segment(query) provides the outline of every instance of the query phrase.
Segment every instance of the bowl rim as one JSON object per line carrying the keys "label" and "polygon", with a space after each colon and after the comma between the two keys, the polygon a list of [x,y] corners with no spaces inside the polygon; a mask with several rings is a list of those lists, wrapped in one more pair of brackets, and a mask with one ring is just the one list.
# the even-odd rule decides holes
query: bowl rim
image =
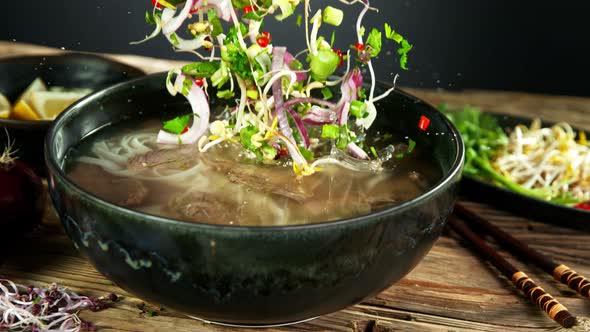
{"label": "bowl rim", "polygon": [[[109,58],[109,57],[97,54],[78,51],[67,51],[63,53],[53,53],[45,54],[41,53],[18,55],[12,55],[4,57],[0,57],[0,64],[7,64],[20,61],[32,61],[36,59],[42,59],[45,61],[59,59],[64,59],[66,63],[69,59],[92,59],[100,61],[124,68],[126,72],[130,72],[134,75],[138,75],[132,77],[132,80],[146,76],[146,72],[140,68]],[[22,128],[44,128],[49,126],[56,120],[27,120],[5,119],[0,119],[0,125]],[[119,82],[115,84],[125,83],[123,82]]]}
{"label": "bowl rim", "polygon": [[[98,98],[123,88],[127,85],[137,84],[141,81],[146,81],[166,76],[166,71],[152,74],[117,84],[91,94],[85,98],[71,105],[55,119],[45,139],[44,150],[45,159],[49,174],[50,183],[53,182],[52,176],[58,176],[60,181],[79,195],[94,203],[137,219],[190,229],[215,230],[225,230],[253,232],[300,231],[343,226],[373,220],[378,220],[387,215],[402,213],[439,192],[461,177],[465,156],[465,149],[463,140],[458,130],[450,120],[436,108],[429,103],[397,88],[393,93],[398,93],[416,103],[421,103],[428,106],[434,112],[440,114],[445,124],[449,129],[457,152],[447,175],[441,178],[438,182],[423,193],[398,205],[361,215],[347,218],[308,224],[265,226],[224,225],[199,222],[190,222],[156,215],[120,206],[102,199],[85,190],[69,179],[58,163],[55,150],[51,144],[58,130],[64,124],[71,113]],[[392,87],[390,83],[378,81],[377,83]]]}

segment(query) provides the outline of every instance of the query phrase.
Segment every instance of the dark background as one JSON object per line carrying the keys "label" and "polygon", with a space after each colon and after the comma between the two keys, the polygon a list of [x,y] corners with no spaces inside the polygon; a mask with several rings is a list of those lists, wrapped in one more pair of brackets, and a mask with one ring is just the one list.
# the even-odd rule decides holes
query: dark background
{"label": "dark background", "polygon": [[[376,25],[381,28],[384,21],[388,22],[398,31],[402,32],[415,46],[410,57],[410,71],[402,73],[399,83],[406,86],[453,89],[492,89],[589,96],[590,25],[588,16],[590,5],[589,0],[539,1],[471,0],[374,0],[371,4],[381,9],[381,13],[369,15],[364,24],[369,28]],[[149,0],[77,0],[37,1],[5,1],[0,12],[0,39],[18,41],[76,50],[117,53],[128,53],[176,59],[195,59],[191,55],[174,53],[163,37],[138,46],[129,45],[130,41],[141,39],[152,30],[144,21],[144,12],[152,6]],[[291,21],[281,24],[266,25],[276,41],[285,41],[291,50],[304,47],[304,32]],[[336,36],[338,46],[345,49],[353,36],[353,25],[360,6],[350,8],[340,4],[335,0],[312,0],[312,6],[316,9],[327,4],[348,8],[347,19]],[[390,80],[399,70],[396,57],[385,55],[396,50],[389,42],[377,63],[379,79]],[[329,39],[332,29],[325,25],[324,34]]]}

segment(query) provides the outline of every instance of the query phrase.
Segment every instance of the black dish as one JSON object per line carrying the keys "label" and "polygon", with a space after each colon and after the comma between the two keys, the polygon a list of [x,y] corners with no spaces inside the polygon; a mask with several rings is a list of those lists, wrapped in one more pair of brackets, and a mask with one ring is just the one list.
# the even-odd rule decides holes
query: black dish
{"label": "black dish", "polygon": [[[520,194],[510,190],[471,176],[465,176],[461,184],[461,193],[487,203],[491,203],[507,210],[531,219],[566,227],[578,229],[586,231],[590,231],[590,211],[583,210],[553,203],[539,199]],[[529,118],[510,115],[486,112],[496,118],[499,124],[505,131],[520,124],[528,124],[533,120]],[[543,121],[543,126],[552,126],[554,123]]]}
{"label": "black dish", "polygon": [[[426,255],[441,232],[454,203],[463,165],[464,151],[463,144],[454,126],[436,109],[402,92],[396,92],[378,104],[379,108],[396,116],[381,115],[376,126],[411,137],[431,149],[444,174],[436,185],[422,195],[398,206],[355,218],[318,224],[281,227],[255,227],[225,226],[189,223],[153,216],[112,205],[89,194],[68,180],[63,171],[64,160],[69,150],[96,129],[111,123],[158,114],[169,117],[189,108],[183,97],[170,97],[164,86],[165,74],[157,74],[115,86],[97,93],[74,105],[57,119],[46,139],[46,161],[48,166],[50,194],[66,231],[75,244],[103,274],[121,287],[149,301],[210,321],[246,325],[265,325],[299,321],[340,310],[377,294],[403,277]],[[421,114],[432,120],[428,132],[422,132],[417,127]]]}
{"label": "black dish", "polygon": [[[25,56],[5,58],[0,59],[0,91],[13,103],[35,78],[40,77],[50,86],[62,86],[68,88],[88,88],[96,91],[117,83],[144,75],[141,70],[99,56],[84,54],[69,53],[64,55],[32,56]],[[38,121],[26,121],[6,119],[0,119],[0,129],[5,127],[18,152],[17,156],[28,164],[41,174],[46,174],[43,154],[43,144],[45,136],[52,122],[44,120]],[[0,151],[3,151],[7,144],[7,138],[4,130],[0,130]]]}

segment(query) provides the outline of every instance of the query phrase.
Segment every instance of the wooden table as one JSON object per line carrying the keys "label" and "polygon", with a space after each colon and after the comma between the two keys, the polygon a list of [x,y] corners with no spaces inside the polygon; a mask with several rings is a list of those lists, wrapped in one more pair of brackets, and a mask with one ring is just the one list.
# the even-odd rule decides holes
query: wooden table
{"label": "wooden table", "polygon": [[[360,304],[309,322],[290,327],[267,329],[262,331],[527,331],[550,330],[559,327],[513,288],[511,283],[490,266],[479,259],[452,234],[446,232],[423,261],[405,278],[379,295]],[[146,317],[138,307],[143,301],[119,288],[96,271],[94,267],[75,250],[63,230],[52,207],[48,206],[43,224],[20,248],[0,257],[0,275],[19,283],[46,285],[55,281],[77,292],[96,296],[111,293],[122,295],[123,299],[112,308],[98,313],[86,312],[81,313],[82,318],[93,321],[103,331],[234,331],[235,329],[201,323],[176,312],[164,310],[154,317]],[[410,90],[415,94],[435,104],[443,102],[458,106],[467,103],[491,111],[542,117],[548,120],[564,120],[590,130],[590,99],[502,92],[478,91],[466,91],[458,93],[439,91]],[[466,205],[482,213],[500,227],[539,250],[566,264],[585,275],[590,275],[590,235],[521,218],[485,205],[464,200]],[[535,268],[526,266],[521,262],[508,258],[541,284],[577,316],[590,316],[590,303]],[[117,55],[112,58],[143,68],[148,72],[163,71],[180,63],[134,56]],[[35,46],[0,41],[0,54],[5,55],[61,52],[57,50]]]}

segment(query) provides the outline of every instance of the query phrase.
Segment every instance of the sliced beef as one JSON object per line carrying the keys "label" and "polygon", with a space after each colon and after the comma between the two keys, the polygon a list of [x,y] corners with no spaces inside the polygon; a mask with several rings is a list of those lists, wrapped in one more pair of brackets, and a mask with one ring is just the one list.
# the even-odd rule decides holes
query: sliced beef
{"label": "sliced beef", "polygon": [[224,161],[212,158],[207,158],[206,154],[202,156],[204,162],[215,170],[225,175],[230,182],[237,184],[243,185],[253,190],[261,192],[270,193],[291,199],[300,202],[305,201],[313,197],[313,182],[309,180],[309,186],[302,180],[295,177],[292,171],[289,167],[254,165],[235,162]]}
{"label": "sliced beef", "polygon": [[176,148],[170,148],[154,150],[147,153],[130,158],[127,163],[127,169],[139,171],[149,168],[162,167],[167,167],[171,169],[185,169],[195,166],[199,160],[199,153],[198,148],[194,145],[187,145]]}
{"label": "sliced beef", "polygon": [[75,166],[68,175],[77,185],[102,199],[115,204],[127,207],[132,207],[142,205],[148,196],[149,190],[142,181],[130,178],[124,178],[115,176],[105,171],[99,166],[87,164]]}
{"label": "sliced beef", "polygon": [[174,197],[168,204],[167,209],[172,215],[181,219],[198,222],[221,223],[228,223],[236,218],[239,207],[238,203],[220,195],[212,193],[196,192],[191,192],[184,195]]}

